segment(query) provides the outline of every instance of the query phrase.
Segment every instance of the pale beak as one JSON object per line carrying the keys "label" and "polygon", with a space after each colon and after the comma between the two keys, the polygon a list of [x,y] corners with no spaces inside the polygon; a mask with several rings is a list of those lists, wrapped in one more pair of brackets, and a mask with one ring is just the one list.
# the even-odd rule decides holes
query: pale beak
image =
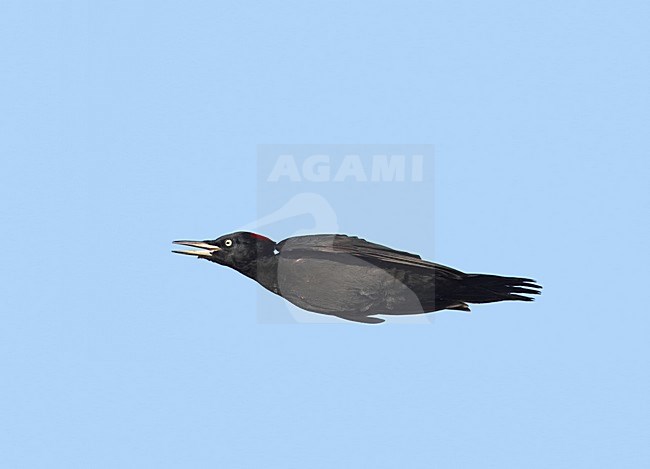
{"label": "pale beak", "polygon": [[211,257],[212,253],[216,252],[221,250],[221,248],[210,244],[203,241],[194,241],[181,240],[177,241],[173,241],[173,244],[188,246],[200,249],[198,250],[173,250],[172,252],[174,253],[197,256],[199,258],[207,258]]}

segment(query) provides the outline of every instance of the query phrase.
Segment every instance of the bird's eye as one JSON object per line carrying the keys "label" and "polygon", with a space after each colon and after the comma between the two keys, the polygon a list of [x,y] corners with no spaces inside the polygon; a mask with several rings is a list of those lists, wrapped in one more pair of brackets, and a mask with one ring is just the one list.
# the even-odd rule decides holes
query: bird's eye
{"label": "bird's eye", "polygon": [[231,247],[233,243],[231,239],[228,239],[224,241],[224,245],[227,247]]}

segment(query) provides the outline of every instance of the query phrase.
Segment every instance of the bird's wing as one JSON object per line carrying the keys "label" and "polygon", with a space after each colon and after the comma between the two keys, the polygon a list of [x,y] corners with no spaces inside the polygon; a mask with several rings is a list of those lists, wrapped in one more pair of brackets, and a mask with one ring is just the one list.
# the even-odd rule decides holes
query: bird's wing
{"label": "bird's wing", "polygon": [[277,244],[276,248],[282,255],[291,257],[300,256],[336,255],[336,254],[352,256],[372,263],[397,264],[428,269],[434,269],[455,276],[463,276],[463,273],[454,269],[421,259],[419,255],[397,250],[356,237],[337,234],[329,234],[327,235],[313,235],[299,236],[286,239]]}

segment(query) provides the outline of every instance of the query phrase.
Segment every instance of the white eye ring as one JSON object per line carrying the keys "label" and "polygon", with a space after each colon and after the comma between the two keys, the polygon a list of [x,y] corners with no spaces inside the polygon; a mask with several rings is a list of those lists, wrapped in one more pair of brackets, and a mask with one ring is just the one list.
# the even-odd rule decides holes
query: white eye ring
{"label": "white eye ring", "polygon": [[231,247],[233,243],[231,239],[228,239],[224,241],[224,245],[227,247]]}

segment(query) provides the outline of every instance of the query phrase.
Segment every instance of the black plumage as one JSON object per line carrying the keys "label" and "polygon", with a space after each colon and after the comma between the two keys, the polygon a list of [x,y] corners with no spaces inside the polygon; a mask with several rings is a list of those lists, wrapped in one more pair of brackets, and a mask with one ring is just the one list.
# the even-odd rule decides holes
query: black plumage
{"label": "black plumage", "polygon": [[256,281],[269,290],[305,310],[334,316],[353,321],[367,323],[379,323],[385,321],[374,315],[396,315],[419,314],[447,309],[469,311],[468,303],[486,303],[511,300],[532,301],[531,295],[539,294],[541,288],[533,279],[480,274],[469,274],[422,259],[417,255],[369,242],[360,238],[336,234],[296,236],[277,243],[266,237],[250,232],[236,232],[213,240],[199,241],[177,241],[173,243],[198,248],[200,250],[177,250],[173,252],[195,256],[232,268]]}

